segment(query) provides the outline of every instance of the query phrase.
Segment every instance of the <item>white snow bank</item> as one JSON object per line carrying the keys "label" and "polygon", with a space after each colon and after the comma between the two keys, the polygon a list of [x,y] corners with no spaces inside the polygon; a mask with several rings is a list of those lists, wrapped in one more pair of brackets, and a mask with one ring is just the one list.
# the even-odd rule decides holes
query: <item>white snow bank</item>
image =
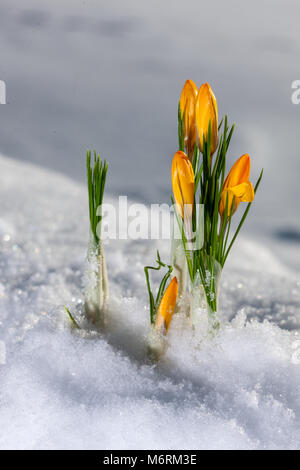
{"label": "white snow bank", "polygon": [[157,246],[164,259],[168,259],[168,244],[164,242],[114,242],[106,247],[111,292],[110,319],[106,334],[71,332],[63,307],[65,303],[81,322],[82,278],[88,235],[87,198],[85,188],[62,176],[0,157],[0,188],[1,203],[0,224],[0,420],[1,424],[0,447],[4,449],[136,448],[216,448],[221,449],[300,448],[300,314],[299,281],[288,267],[279,262],[270,242],[268,248],[241,237],[223,274],[220,299],[224,326],[217,337],[213,340],[189,329],[181,313],[173,318],[168,337],[169,346],[163,360],[157,365],[150,364],[145,356],[145,342],[148,330],[147,294],[143,270],[144,263],[153,263]]}

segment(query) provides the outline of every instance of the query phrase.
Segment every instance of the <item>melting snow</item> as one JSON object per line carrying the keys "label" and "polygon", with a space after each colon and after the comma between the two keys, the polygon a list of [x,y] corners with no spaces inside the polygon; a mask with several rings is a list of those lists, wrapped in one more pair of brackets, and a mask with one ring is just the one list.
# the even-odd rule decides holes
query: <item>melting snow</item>
{"label": "melting snow", "polygon": [[1,157],[0,188],[1,199],[0,230],[0,416],[1,425],[0,447],[24,449],[118,448],[129,449],[148,448],[260,449],[300,447],[300,307],[299,280],[291,269],[283,264],[272,251],[272,242],[266,247],[241,236],[222,275],[220,300],[223,326],[216,338],[208,338],[200,331],[190,329],[182,312],[174,316],[169,332],[167,353],[159,364],[151,364],[145,355],[145,346],[148,333],[148,302],[143,270],[144,264],[153,263],[156,249],[160,249],[162,258],[168,260],[169,248],[167,242],[135,241],[111,242],[106,248],[111,297],[106,334],[89,331],[72,332],[62,305],[67,305],[80,323],[82,319],[83,272],[88,238],[87,196],[84,187],[60,175]]}

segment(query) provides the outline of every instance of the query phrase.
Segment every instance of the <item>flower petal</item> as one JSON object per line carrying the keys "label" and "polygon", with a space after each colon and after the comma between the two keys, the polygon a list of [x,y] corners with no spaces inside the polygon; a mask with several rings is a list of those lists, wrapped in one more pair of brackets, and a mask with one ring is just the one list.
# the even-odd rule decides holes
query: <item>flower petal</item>
{"label": "flower petal", "polygon": [[187,80],[183,88],[180,99],[180,103],[181,117],[185,116],[184,117],[184,127],[183,131],[184,135],[184,145],[190,159],[192,160],[195,142],[196,142],[195,112],[195,107],[198,90],[195,84],[192,80]]}
{"label": "flower petal", "polygon": [[157,312],[155,324],[155,328],[159,331],[163,333],[167,332],[175,309],[178,293],[178,282],[176,277],[174,277],[165,291],[161,301]]}
{"label": "flower petal", "polygon": [[252,202],[254,199],[255,194],[254,193],[254,189],[252,184],[249,180],[247,182],[240,184],[229,189],[230,190],[228,191],[233,193],[237,199],[240,199],[240,201],[247,202]]}
{"label": "flower petal", "polygon": [[180,99],[180,105],[181,113],[182,117],[186,108],[189,107],[190,103],[195,103],[198,91],[196,86],[194,82],[193,81],[189,79],[190,80],[186,80],[184,87],[183,87]]}
{"label": "flower petal", "polygon": [[172,184],[174,196],[178,212],[183,220],[185,214],[189,214],[192,213],[194,201],[194,194],[195,190],[194,179],[194,174],[192,166],[188,158],[184,152],[179,151],[174,154],[172,165]]}
{"label": "flower petal", "polygon": [[227,199],[228,197],[228,202],[227,217],[229,217],[230,216],[232,204],[234,203],[234,207],[232,213],[232,214],[236,211],[238,207],[240,202],[238,198],[236,198],[234,193],[230,190],[226,189],[222,191],[222,192],[219,205],[219,212],[222,219],[224,216]]}
{"label": "flower petal", "polygon": [[215,97],[209,84],[205,82],[200,88],[198,92],[196,103],[195,112],[196,127],[197,135],[197,140],[201,151],[203,152],[203,136],[207,139],[209,124],[211,121],[211,154],[213,154],[217,148],[218,144],[218,115],[217,102]]}
{"label": "flower petal", "polygon": [[244,154],[235,162],[230,171],[224,183],[224,189],[231,188],[240,184],[248,181],[250,176],[250,172],[251,162],[250,158],[248,154]]}
{"label": "flower petal", "polygon": [[223,190],[220,201],[219,206],[219,211],[222,218],[225,211],[227,196],[228,198],[228,207],[227,216],[229,217],[230,215],[232,204],[234,204],[232,215],[236,211],[241,201],[242,202],[253,202],[255,195],[253,186],[251,182],[248,181],[242,184]]}

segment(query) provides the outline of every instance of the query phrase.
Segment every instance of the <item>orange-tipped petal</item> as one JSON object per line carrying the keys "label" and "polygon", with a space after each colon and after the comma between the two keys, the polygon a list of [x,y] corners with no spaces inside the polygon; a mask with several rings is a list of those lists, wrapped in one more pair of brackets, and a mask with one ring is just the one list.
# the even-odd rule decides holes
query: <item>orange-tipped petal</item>
{"label": "orange-tipped petal", "polygon": [[197,137],[197,142],[200,149],[203,153],[203,135],[207,140],[209,125],[211,121],[211,155],[215,152],[218,146],[218,115],[217,102],[213,92],[209,84],[205,83],[199,89],[196,101],[195,112],[195,117]]}
{"label": "orange-tipped petal", "polygon": [[196,142],[195,112],[195,107],[198,90],[195,84],[192,80],[187,80],[182,90],[180,99],[180,103],[181,117],[184,117],[184,124],[183,128],[184,138],[184,145],[190,159],[192,160],[195,142]]}
{"label": "orange-tipped petal", "polygon": [[233,187],[248,181],[250,176],[251,161],[248,154],[244,154],[235,162],[230,171],[224,183],[224,189]]}
{"label": "orange-tipped petal", "polygon": [[[253,185],[249,180],[251,163],[249,155],[245,154],[237,160],[231,169],[224,183],[219,205],[219,212],[222,219],[224,216],[227,197],[228,199],[228,206],[227,217],[229,217],[231,212],[232,207],[232,214],[236,211],[241,201],[242,202],[252,202],[255,195]],[[232,204],[234,204],[233,209]]]}
{"label": "orange-tipped petal", "polygon": [[165,291],[161,301],[158,309],[156,318],[155,327],[159,332],[167,333],[176,305],[178,293],[178,282],[176,277],[174,277]]}
{"label": "orange-tipped petal", "polygon": [[238,200],[239,199],[242,202],[252,202],[254,199],[254,189],[252,183],[249,181],[247,181],[231,188],[230,188],[229,192],[230,190]]}
{"label": "orange-tipped petal", "polygon": [[188,158],[184,152],[179,151],[174,154],[172,165],[172,184],[174,196],[178,212],[183,220],[185,215],[191,216],[193,211],[194,197],[195,188],[194,179],[194,174],[192,166]]}

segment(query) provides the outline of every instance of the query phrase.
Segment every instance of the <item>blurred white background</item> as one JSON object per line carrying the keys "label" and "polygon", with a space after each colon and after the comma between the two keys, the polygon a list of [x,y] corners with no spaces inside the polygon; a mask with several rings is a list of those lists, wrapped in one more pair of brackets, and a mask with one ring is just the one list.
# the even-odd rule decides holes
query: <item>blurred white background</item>
{"label": "blurred white background", "polygon": [[220,117],[225,113],[237,124],[229,155],[229,165],[243,153],[249,153],[252,159],[252,181],[256,180],[262,166],[265,170],[264,178],[246,229],[295,244],[300,241],[299,218],[299,131],[300,105],[291,104],[292,80],[300,79],[299,62],[299,26],[300,4],[295,0],[241,2],[237,1],[143,1],[139,0],[81,1],[54,0],[46,2],[30,0],[25,3],[15,0],[2,0],[0,8],[0,79],[6,82],[8,104],[0,106],[0,151],[11,157],[29,161],[60,171],[79,180],[85,180],[85,151],[87,147],[96,148],[110,163],[107,190],[114,195],[125,194],[145,202],[169,202],[171,157],[177,149],[177,103],[185,78],[191,78],[199,85],[206,81],[210,82],[217,97]]}

